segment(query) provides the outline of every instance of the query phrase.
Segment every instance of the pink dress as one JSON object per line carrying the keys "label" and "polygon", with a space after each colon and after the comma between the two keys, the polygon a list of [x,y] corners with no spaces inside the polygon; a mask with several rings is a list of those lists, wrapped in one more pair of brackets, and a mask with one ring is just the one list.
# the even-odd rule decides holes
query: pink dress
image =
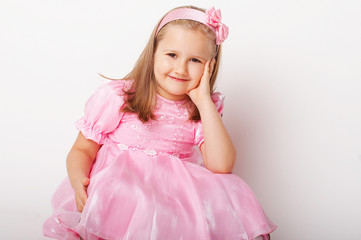
{"label": "pink dress", "polygon": [[[187,120],[189,115],[184,101],[171,101],[158,95],[155,113],[156,119],[142,124],[135,114],[119,112],[124,103],[122,89],[130,87],[131,81],[118,80],[109,82],[99,87],[86,104],[84,116],[75,124],[85,137],[102,145],[93,164],[90,175],[90,183],[87,190],[88,199],[82,213],[77,211],[73,190],[68,179],[64,180],[56,191],[52,199],[53,214],[45,222],[43,228],[44,235],[57,239],[79,239],[79,234],[83,239],[140,240],[196,240],[220,239],[235,240],[245,240],[274,231],[276,227],[268,218],[251,190],[243,180],[234,174],[215,174],[204,167],[201,155],[193,146],[203,144],[202,124]],[[212,99],[220,113],[222,113],[224,96],[219,93],[213,93]]]}

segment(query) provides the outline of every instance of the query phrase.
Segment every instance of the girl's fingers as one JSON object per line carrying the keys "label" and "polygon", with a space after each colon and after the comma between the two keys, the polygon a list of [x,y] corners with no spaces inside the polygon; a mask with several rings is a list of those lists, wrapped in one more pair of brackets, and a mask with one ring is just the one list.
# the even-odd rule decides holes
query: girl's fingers
{"label": "girl's fingers", "polygon": [[204,68],[203,74],[200,80],[199,84],[203,84],[202,83],[204,84],[205,82],[207,83],[209,79],[210,74],[209,76],[210,61],[208,60],[205,65]]}
{"label": "girl's fingers", "polygon": [[207,61],[206,62],[204,66],[203,73],[203,74],[199,80],[197,86],[189,91],[187,94],[191,97],[192,101],[198,101],[195,99],[199,98],[196,96],[207,95],[208,95],[210,91],[209,89],[210,87],[209,82],[210,84],[210,78],[212,74],[215,62],[215,60],[214,58]]}
{"label": "girl's fingers", "polygon": [[208,68],[208,72],[209,78],[210,78],[213,72],[213,71],[215,64],[215,60],[213,57],[210,61]]}
{"label": "girl's fingers", "polygon": [[87,188],[90,182],[89,178],[84,178],[81,182],[81,184],[82,188],[77,191],[76,196],[76,204],[79,211],[82,212],[85,205],[88,197],[87,196]]}
{"label": "girl's fingers", "polygon": [[84,205],[87,199],[87,195],[86,192],[83,192],[80,197],[80,198],[83,204],[84,202]]}
{"label": "girl's fingers", "polygon": [[79,211],[82,212],[84,207],[84,203],[82,202],[80,198],[77,197],[76,200],[76,204]]}
{"label": "girl's fingers", "polygon": [[206,63],[204,71],[204,77],[209,78],[210,62],[212,61],[208,60]]}
{"label": "girl's fingers", "polygon": [[207,61],[205,65],[203,76],[203,78],[208,79],[210,78],[214,68],[215,64],[215,60],[213,57],[212,59]]}
{"label": "girl's fingers", "polygon": [[88,186],[90,182],[89,178],[84,178],[82,181],[83,186],[86,187]]}
{"label": "girl's fingers", "polygon": [[79,211],[82,211],[86,203],[87,199],[87,195],[85,191],[83,191],[79,193],[78,194],[76,198],[77,208],[78,206]]}
{"label": "girl's fingers", "polygon": [[212,61],[210,74],[212,74],[214,69],[214,67],[216,63],[215,57],[214,59],[213,57]]}

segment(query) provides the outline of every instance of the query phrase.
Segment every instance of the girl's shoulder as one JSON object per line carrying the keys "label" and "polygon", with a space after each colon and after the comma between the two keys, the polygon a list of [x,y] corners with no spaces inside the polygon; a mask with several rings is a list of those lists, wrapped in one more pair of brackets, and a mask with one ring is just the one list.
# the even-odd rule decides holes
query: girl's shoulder
{"label": "girl's shoulder", "polygon": [[121,79],[119,80],[113,80],[105,83],[98,87],[98,91],[106,91],[115,93],[117,95],[124,95],[124,91],[129,91],[132,86],[133,82],[133,80],[125,80]]}
{"label": "girl's shoulder", "polygon": [[219,92],[215,92],[211,94],[211,98],[213,102],[223,102],[225,98],[225,95],[223,93]]}
{"label": "girl's shoulder", "polygon": [[106,82],[97,87],[95,91],[91,96],[86,103],[86,107],[85,109],[88,114],[97,116],[104,115],[104,116],[113,112],[117,113],[124,103],[124,96],[125,92],[130,90],[133,82],[132,80],[111,80],[113,81]]}
{"label": "girl's shoulder", "polygon": [[100,144],[104,144],[108,133],[112,132],[118,125],[124,114],[120,110],[124,104],[124,91],[128,91],[132,84],[132,81],[128,80],[114,80],[101,84],[86,102],[83,117],[76,122],[76,126],[83,134],[88,139],[90,139]]}
{"label": "girl's shoulder", "polygon": [[221,114],[223,113],[224,103],[225,95],[223,93],[219,92],[215,92],[211,94],[211,98],[215,105],[219,113]]}

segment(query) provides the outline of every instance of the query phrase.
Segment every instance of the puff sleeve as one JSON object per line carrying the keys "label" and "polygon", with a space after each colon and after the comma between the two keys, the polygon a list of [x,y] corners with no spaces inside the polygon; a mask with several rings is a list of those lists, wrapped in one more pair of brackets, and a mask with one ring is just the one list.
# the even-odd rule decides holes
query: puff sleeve
{"label": "puff sleeve", "polygon": [[[198,145],[200,147],[204,142],[204,138],[203,133],[202,124],[201,120],[195,123],[194,132],[194,145]],[[211,95],[211,98],[215,105],[218,111],[221,116],[223,115],[224,101],[225,97],[222,93],[218,92],[216,92]]]}
{"label": "puff sleeve", "polygon": [[92,140],[99,144],[104,144],[107,134],[115,130],[124,114],[120,110],[124,104],[123,94],[123,89],[128,85],[125,80],[116,80],[104,84],[97,88],[94,94],[90,97],[86,103],[83,117],[76,121],[75,124],[76,128],[88,139]]}

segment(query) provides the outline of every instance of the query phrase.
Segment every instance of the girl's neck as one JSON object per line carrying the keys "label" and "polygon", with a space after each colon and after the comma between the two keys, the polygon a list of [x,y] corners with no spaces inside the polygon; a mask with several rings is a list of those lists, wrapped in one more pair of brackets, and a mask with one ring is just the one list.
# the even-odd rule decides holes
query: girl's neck
{"label": "girl's neck", "polygon": [[160,95],[159,93],[156,93],[157,98],[162,100],[166,102],[175,103],[185,103],[189,101],[189,97],[186,96],[185,98],[177,100],[169,99]]}

